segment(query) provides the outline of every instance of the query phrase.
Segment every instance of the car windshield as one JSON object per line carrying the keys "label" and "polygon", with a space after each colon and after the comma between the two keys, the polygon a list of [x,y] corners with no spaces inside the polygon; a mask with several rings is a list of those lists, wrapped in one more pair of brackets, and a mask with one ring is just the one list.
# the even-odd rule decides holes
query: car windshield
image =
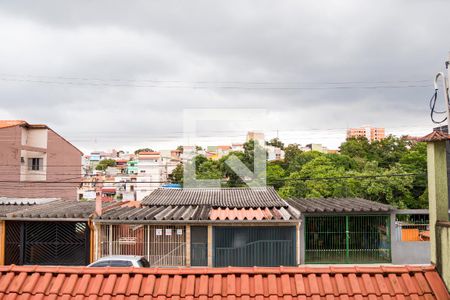
{"label": "car windshield", "polygon": [[150,266],[150,264],[146,258],[142,258],[137,261],[139,262],[137,262],[140,267],[149,268]]}
{"label": "car windshield", "polygon": [[133,266],[132,262],[131,261],[121,260],[111,260],[110,262],[110,266],[113,267],[129,267]]}
{"label": "car windshield", "polygon": [[110,265],[110,261],[100,261],[98,262],[97,262],[91,265],[90,267],[106,267]]}

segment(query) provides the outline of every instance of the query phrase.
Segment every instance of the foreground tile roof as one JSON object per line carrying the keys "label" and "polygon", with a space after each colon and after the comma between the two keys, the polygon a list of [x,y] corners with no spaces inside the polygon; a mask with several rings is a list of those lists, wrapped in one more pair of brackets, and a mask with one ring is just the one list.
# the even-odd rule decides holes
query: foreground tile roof
{"label": "foreground tile roof", "polygon": [[291,199],[287,200],[288,203],[303,213],[323,213],[332,212],[336,213],[355,212],[388,212],[394,209],[392,206],[368,200],[360,198],[313,198],[309,199],[303,198],[299,198],[297,199]]}
{"label": "foreground tile roof", "polygon": [[184,188],[180,189],[172,188],[159,188],[143,199],[142,204],[145,205],[208,205],[214,207],[286,207],[287,205],[285,201],[279,197],[273,187],[263,187],[258,189],[242,188],[194,188],[190,189]]}
{"label": "foreground tile roof", "polygon": [[0,298],[37,299],[120,299],[191,300],[245,300],[342,299],[412,299],[447,300],[450,296],[438,274],[433,267],[321,267],[311,268],[307,267],[251,268],[222,268],[160,269],[64,267],[2,266],[0,270]]}

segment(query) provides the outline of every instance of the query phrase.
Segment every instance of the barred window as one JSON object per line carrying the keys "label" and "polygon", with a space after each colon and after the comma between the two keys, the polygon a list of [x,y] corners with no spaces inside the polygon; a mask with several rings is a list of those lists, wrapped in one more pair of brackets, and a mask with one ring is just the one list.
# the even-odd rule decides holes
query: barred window
{"label": "barred window", "polygon": [[28,158],[28,170],[37,171],[43,170],[43,158]]}

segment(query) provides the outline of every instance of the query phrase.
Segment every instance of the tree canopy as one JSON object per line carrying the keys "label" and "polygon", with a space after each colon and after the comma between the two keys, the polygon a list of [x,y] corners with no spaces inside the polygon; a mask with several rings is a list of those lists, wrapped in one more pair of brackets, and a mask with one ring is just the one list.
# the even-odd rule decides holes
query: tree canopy
{"label": "tree canopy", "polygon": [[134,154],[139,154],[141,152],[153,152],[155,151],[151,148],[141,148],[136,150],[135,149]]}
{"label": "tree canopy", "polygon": [[[284,160],[267,162],[266,175],[268,185],[272,185],[282,197],[358,197],[389,204],[401,208],[426,208],[428,204],[426,174],[426,145],[422,143],[411,143],[407,139],[389,136],[383,140],[370,143],[366,138],[349,139],[340,145],[340,154],[330,154],[313,151],[303,152],[297,144],[291,144],[284,147],[285,155]],[[197,179],[222,179],[225,186],[244,186],[245,182],[231,170],[225,162],[232,154],[240,159],[253,172],[254,142],[249,142],[244,145],[244,152],[232,152],[218,160],[212,160],[202,156],[196,156],[196,165]],[[172,182],[182,183],[183,175],[183,168],[179,165],[172,174]],[[280,141],[274,141],[279,145],[285,145]]]}
{"label": "tree canopy", "polygon": [[96,167],[96,171],[97,170],[105,171],[108,167],[115,167],[116,165],[116,161],[113,159],[104,159],[100,161],[99,162]]}

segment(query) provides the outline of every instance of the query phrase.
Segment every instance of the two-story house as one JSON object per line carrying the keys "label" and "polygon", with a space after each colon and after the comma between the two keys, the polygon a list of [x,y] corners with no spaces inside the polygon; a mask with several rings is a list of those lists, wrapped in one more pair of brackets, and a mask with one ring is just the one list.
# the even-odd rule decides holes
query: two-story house
{"label": "two-story house", "polygon": [[31,124],[21,120],[0,120],[0,197],[33,198],[60,198],[70,200],[76,199],[77,191],[82,175],[82,152],[46,125],[38,124]]}

